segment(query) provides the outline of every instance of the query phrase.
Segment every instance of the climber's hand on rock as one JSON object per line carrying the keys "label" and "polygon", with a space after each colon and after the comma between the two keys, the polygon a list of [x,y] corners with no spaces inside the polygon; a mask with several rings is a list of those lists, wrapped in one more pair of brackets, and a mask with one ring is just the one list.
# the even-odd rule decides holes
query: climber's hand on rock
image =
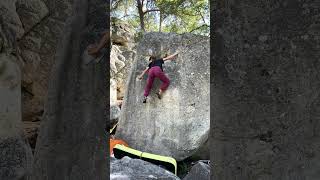
{"label": "climber's hand on rock", "polygon": [[141,80],[142,80],[143,77],[142,76],[138,76],[138,79]]}

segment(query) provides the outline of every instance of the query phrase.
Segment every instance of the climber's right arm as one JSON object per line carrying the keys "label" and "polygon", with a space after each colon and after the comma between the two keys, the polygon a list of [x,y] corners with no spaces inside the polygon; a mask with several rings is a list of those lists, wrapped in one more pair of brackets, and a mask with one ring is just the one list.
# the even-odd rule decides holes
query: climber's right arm
{"label": "climber's right arm", "polygon": [[148,71],[149,67],[148,67],[137,77],[140,79],[142,79],[144,74]]}
{"label": "climber's right arm", "polygon": [[164,58],[163,57],[163,61],[171,60],[175,58],[178,54],[178,52],[175,53]]}

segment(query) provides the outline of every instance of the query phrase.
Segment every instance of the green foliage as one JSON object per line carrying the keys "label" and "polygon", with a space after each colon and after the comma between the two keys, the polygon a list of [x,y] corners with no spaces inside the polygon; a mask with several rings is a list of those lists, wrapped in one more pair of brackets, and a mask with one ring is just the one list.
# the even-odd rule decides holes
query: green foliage
{"label": "green foliage", "polygon": [[[184,33],[188,32],[205,35],[209,35],[209,4],[208,0],[140,0],[143,4],[143,11],[152,10],[144,14],[144,19],[145,29],[147,32],[160,30],[160,23],[162,32],[167,32]],[[122,19],[126,21],[131,25],[138,31],[142,31],[140,24],[140,20],[137,5],[137,0],[112,0],[112,15]]]}
{"label": "green foliage", "polygon": [[136,33],[135,32],[134,41],[136,42],[140,41],[141,38],[142,40],[143,34],[143,33],[139,31]]}

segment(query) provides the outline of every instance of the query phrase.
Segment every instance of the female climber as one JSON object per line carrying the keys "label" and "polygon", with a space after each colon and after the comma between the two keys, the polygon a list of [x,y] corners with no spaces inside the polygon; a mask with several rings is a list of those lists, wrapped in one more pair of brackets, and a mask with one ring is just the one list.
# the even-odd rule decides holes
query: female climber
{"label": "female climber", "polygon": [[163,71],[162,64],[164,64],[164,61],[171,60],[173,60],[178,54],[178,52],[163,58],[158,59],[157,60],[155,56],[150,56],[149,61],[151,61],[144,71],[137,77],[141,80],[142,79],[144,74],[148,72],[148,77],[146,86],[144,92],[144,96],[143,103],[146,103],[147,99],[148,96],[153,84],[153,82],[155,78],[159,78],[162,82],[159,92],[158,91],[157,95],[160,100],[163,93],[167,88],[169,86],[170,82],[168,78]]}

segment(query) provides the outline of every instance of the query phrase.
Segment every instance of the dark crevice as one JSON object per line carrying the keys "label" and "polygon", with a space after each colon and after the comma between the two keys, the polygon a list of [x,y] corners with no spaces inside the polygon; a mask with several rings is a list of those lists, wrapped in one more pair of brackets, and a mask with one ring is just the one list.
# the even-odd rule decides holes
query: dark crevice
{"label": "dark crevice", "polygon": [[34,95],[31,90],[28,90],[30,89],[24,86],[21,86],[21,90],[22,92],[27,94],[28,95],[32,97],[34,97]]}
{"label": "dark crevice", "polygon": [[256,137],[259,138],[260,141],[269,142],[267,143],[272,142],[272,131],[267,131],[267,133],[261,134]]}

